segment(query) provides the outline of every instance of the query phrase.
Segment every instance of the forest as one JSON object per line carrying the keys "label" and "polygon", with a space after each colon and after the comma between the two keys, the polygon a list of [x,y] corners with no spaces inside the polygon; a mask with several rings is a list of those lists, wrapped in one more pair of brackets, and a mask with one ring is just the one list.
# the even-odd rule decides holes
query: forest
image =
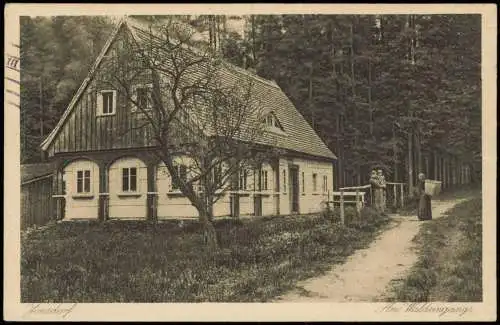
{"label": "forest", "polygon": [[[473,182],[481,182],[481,15],[280,15],[224,16],[203,15],[199,16],[178,16],[181,20],[207,36],[207,41],[217,53],[232,63],[277,83],[283,90],[314,129],[337,156],[335,167],[337,187],[366,184],[372,167],[384,169],[388,180],[415,183],[417,173],[423,171],[430,178],[438,179],[458,166],[469,166]],[[54,127],[86,75],[117,21],[114,17],[100,16],[21,17],[21,163],[34,163],[44,160],[38,146]],[[240,31],[230,29],[230,22],[239,21]]]}

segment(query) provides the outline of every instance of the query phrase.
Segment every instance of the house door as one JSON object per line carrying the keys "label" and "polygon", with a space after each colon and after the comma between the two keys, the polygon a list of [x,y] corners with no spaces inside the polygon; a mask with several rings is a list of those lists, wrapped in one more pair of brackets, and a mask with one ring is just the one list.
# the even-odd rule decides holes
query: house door
{"label": "house door", "polygon": [[294,213],[299,213],[299,170],[298,166],[291,166],[290,169],[290,182],[289,180],[290,188],[290,192],[291,212]]}
{"label": "house door", "polygon": [[254,215],[257,216],[262,216],[262,196],[258,194],[257,193],[254,197]]}

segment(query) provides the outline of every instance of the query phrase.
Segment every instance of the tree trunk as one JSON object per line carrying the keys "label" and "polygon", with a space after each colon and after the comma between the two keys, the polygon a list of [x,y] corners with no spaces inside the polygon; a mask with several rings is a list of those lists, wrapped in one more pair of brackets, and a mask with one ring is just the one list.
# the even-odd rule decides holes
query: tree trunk
{"label": "tree trunk", "polygon": [[414,186],[413,179],[413,150],[412,146],[413,142],[413,135],[411,131],[408,134],[408,185],[410,196],[413,192],[413,188]]}
{"label": "tree trunk", "polygon": [[[352,94],[352,99],[354,114],[354,142],[355,150],[357,153],[359,141],[358,126],[358,111],[356,101],[356,86],[355,77],[354,54],[354,49],[353,45],[354,39],[353,23],[351,23],[350,28],[350,67]],[[361,179],[361,173],[360,168],[359,161],[355,161],[355,165],[356,181],[356,185],[360,185]]]}
{"label": "tree trunk", "polygon": [[420,135],[421,137],[420,130],[420,126],[418,126],[415,138],[415,149],[416,159],[416,173],[417,175],[422,172],[423,172],[423,163],[421,146]]}
{"label": "tree trunk", "polygon": [[217,236],[215,228],[210,220],[210,217],[206,211],[199,211],[200,217],[200,221],[202,225],[203,237],[204,242],[205,246],[209,252],[213,252],[217,250],[219,248]]}
{"label": "tree trunk", "polygon": [[[373,115],[372,98],[372,76],[371,69],[372,71],[371,57],[369,57],[368,62],[368,96],[369,116],[369,128],[370,136],[373,137],[374,127]],[[393,138],[395,141],[395,136],[394,123],[393,126]]]}
{"label": "tree trunk", "polygon": [[437,172],[438,167],[437,154],[435,150],[433,152],[433,172],[432,176],[434,180],[439,180]]}
{"label": "tree trunk", "polygon": [[392,125],[393,149],[393,166],[394,170],[393,175],[393,181],[396,182],[397,182],[398,177],[398,173],[397,171],[398,167],[397,152],[397,148],[396,131],[396,127],[394,123]]}
{"label": "tree trunk", "polygon": [[312,128],[315,129],[315,117],[313,105],[313,80],[312,82],[313,74],[313,62],[311,62],[311,64],[309,74],[309,87],[308,100],[309,108],[311,115]]}
{"label": "tree trunk", "polygon": [[340,139],[341,131],[341,114],[337,112],[337,118],[336,123],[337,121],[336,136],[336,145],[339,156],[337,168],[338,170],[338,186],[341,187],[344,185],[344,178],[343,161],[344,157],[342,147],[341,149],[342,143]]}
{"label": "tree trunk", "polygon": [[42,76],[40,76],[39,85],[40,111],[40,135],[43,139],[44,133],[44,125],[43,120],[44,116],[43,99],[43,93]]}
{"label": "tree trunk", "polygon": [[430,177],[430,173],[429,158],[427,154],[424,156],[425,168],[425,172],[426,170],[425,174],[427,178],[432,178]]}
{"label": "tree trunk", "polygon": [[255,31],[255,15],[251,15],[251,24],[252,42],[252,56],[254,68],[256,65],[256,48],[255,36],[256,38]]}

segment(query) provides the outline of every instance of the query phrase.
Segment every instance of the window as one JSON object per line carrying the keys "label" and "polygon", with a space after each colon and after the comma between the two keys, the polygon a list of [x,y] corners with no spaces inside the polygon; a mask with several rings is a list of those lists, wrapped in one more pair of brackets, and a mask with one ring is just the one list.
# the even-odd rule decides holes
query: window
{"label": "window", "polygon": [[328,189],[328,180],[327,176],[323,176],[323,188],[322,188],[324,193],[326,193]]}
{"label": "window", "polygon": [[137,101],[139,105],[139,107],[144,109],[148,107],[148,100],[149,98],[148,89],[142,87],[137,89]]}
{"label": "window", "polygon": [[278,129],[281,131],[283,131],[283,129],[280,123],[275,115],[272,112],[268,114],[264,120],[264,124],[269,128],[274,129]]}
{"label": "window", "polygon": [[273,126],[274,122],[272,121],[274,120],[272,115],[268,115],[266,119],[266,124],[269,126]]}
{"label": "window", "polygon": [[262,190],[268,190],[268,171],[264,170],[262,170],[261,173],[261,178],[260,183],[261,181],[260,188]]}
{"label": "window", "polygon": [[222,166],[219,164],[214,166],[213,173],[214,184],[217,186],[221,184],[222,178]]}
{"label": "window", "polygon": [[89,193],[90,191],[90,170],[81,170],[77,171],[77,193]]}
{"label": "window", "polygon": [[114,90],[103,90],[98,93],[97,103],[98,107],[98,114],[102,116],[103,115],[111,115],[115,114],[116,108],[116,91]]}
{"label": "window", "polygon": [[302,174],[302,193],[305,193],[305,175],[303,171]]}
{"label": "window", "polygon": [[144,110],[151,109],[152,105],[152,87],[151,83],[146,85],[138,85],[133,87],[133,98],[136,103],[136,105],[134,105],[132,110],[135,111],[138,109],[140,110]]}
{"label": "window", "polygon": [[283,172],[283,192],[287,193],[286,192],[287,187],[286,184],[286,169],[284,169]]}
{"label": "window", "polygon": [[247,190],[247,181],[248,175],[247,170],[241,170],[239,173],[239,187],[238,185],[239,190]]}
{"label": "window", "polygon": [[316,192],[317,190],[317,174],[313,174],[312,176],[313,188],[313,192]]}
{"label": "window", "polygon": [[103,114],[111,114],[114,112],[113,101],[113,92],[102,92],[103,106]]}
{"label": "window", "polygon": [[133,192],[137,191],[137,168],[133,167],[131,168],[123,168],[122,171],[122,191],[125,192]]}
{"label": "window", "polygon": [[[178,165],[177,167],[176,165],[177,173],[178,177],[179,177],[181,182],[186,182],[187,180],[187,167],[184,165]],[[176,183],[172,177],[172,190],[177,190],[179,189],[179,185],[177,182]]]}

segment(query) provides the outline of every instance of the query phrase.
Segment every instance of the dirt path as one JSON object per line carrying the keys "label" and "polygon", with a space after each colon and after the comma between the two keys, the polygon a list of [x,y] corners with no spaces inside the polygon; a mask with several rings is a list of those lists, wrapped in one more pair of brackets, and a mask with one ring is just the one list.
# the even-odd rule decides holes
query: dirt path
{"label": "dirt path", "polygon": [[[274,302],[372,302],[382,295],[391,280],[399,278],[416,262],[417,257],[413,249],[412,240],[423,222],[418,220],[416,216],[404,216],[394,215],[392,225],[389,229],[383,232],[368,248],[356,251],[343,265],[336,266],[325,275],[298,283],[296,289],[278,298]],[[449,208],[466,199],[457,199],[455,200],[436,200],[432,201],[433,218],[440,218]]]}

